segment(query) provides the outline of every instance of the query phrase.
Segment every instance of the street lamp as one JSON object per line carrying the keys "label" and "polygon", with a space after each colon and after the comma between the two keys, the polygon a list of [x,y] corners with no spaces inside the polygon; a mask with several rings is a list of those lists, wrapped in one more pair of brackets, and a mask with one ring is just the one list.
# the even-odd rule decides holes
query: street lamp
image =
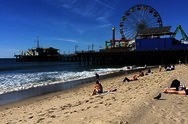
{"label": "street lamp", "polygon": [[92,51],[94,51],[94,44],[92,44]]}
{"label": "street lamp", "polygon": [[75,54],[77,51],[78,45],[75,45]]}

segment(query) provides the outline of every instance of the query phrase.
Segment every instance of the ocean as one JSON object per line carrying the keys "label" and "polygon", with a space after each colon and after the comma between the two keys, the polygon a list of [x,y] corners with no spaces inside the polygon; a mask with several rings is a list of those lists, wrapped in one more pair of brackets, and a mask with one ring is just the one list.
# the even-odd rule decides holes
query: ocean
{"label": "ocean", "polygon": [[32,87],[45,86],[51,84],[59,83],[87,78],[95,76],[96,71],[99,75],[103,75],[120,71],[121,70],[127,70],[126,65],[125,67],[121,67],[97,66],[79,66],[79,64],[75,62],[18,62],[17,63],[15,59],[0,59],[0,94],[3,94],[9,92],[23,90],[28,89]]}

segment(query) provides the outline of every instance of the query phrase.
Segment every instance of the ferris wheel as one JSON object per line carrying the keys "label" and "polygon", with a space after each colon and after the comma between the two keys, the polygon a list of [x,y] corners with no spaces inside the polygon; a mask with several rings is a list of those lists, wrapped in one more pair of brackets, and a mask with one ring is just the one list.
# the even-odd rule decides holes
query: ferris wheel
{"label": "ferris wheel", "polygon": [[124,14],[121,18],[120,25],[120,32],[122,39],[126,39],[130,40],[131,39],[135,39],[137,36],[143,29],[153,27],[163,27],[162,20],[159,14],[155,9],[150,6],[143,4],[139,4],[141,5],[136,5],[132,7],[127,11]]}

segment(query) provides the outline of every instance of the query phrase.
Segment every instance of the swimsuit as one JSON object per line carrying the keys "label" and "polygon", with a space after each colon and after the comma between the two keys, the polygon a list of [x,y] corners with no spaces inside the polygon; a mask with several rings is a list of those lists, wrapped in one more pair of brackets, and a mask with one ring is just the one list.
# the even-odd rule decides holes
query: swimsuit
{"label": "swimsuit", "polygon": [[103,93],[100,89],[97,93]]}

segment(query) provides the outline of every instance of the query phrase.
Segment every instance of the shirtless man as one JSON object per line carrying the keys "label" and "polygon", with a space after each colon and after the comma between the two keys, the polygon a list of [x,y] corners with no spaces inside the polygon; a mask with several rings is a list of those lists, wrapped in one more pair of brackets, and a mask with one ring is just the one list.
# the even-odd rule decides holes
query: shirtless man
{"label": "shirtless man", "polygon": [[138,80],[137,75],[134,75],[133,78],[130,79],[126,77],[124,78],[123,82],[128,81],[128,82]]}
{"label": "shirtless man", "polygon": [[98,93],[103,93],[103,87],[101,83],[100,84],[98,80],[97,79],[95,86],[94,85],[94,90],[92,95],[96,95]]}

